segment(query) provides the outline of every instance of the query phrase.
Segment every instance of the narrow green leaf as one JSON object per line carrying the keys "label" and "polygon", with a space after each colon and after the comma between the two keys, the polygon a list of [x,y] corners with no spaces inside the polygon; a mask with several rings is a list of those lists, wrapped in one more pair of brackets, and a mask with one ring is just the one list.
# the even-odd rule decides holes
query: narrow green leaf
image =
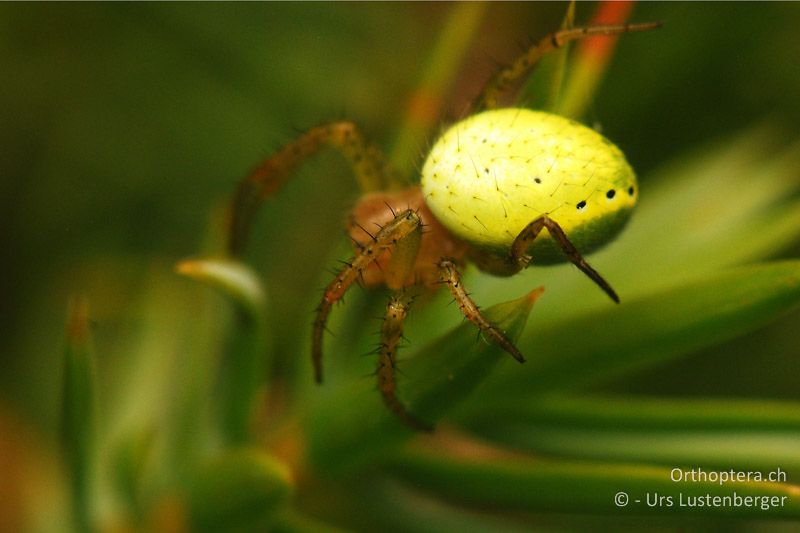
{"label": "narrow green leaf", "polygon": [[726,400],[714,399],[628,398],[592,396],[574,398],[552,397],[538,402],[503,396],[486,398],[479,413],[464,417],[462,424],[479,435],[518,449],[567,457],[645,462],[666,465],[687,464],[711,467],[773,470],[777,468],[790,472],[791,478],[800,473],[800,404],[776,401],[730,399]]}
{"label": "narrow green leaf", "polygon": [[[571,64],[571,68],[557,107],[556,112],[560,115],[576,119],[582,116],[585,110],[591,103],[613,56],[616,43],[620,36],[609,36],[599,38],[589,39],[579,43],[576,56]],[[626,22],[634,2],[625,2],[605,1],[598,3],[595,13],[588,25],[611,24],[620,24]],[[625,36],[626,42],[631,36]]]}
{"label": "narrow green leaf", "polygon": [[293,482],[290,471],[283,463],[259,450],[244,449],[227,452],[202,464],[196,469],[189,488],[189,518],[192,531],[255,531],[266,530],[274,516],[288,499],[293,489]]}
{"label": "narrow green leaf", "polygon": [[[690,157],[683,157],[659,170],[642,184],[641,201],[629,226],[616,241],[587,259],[614,286],[623,301],[705,277],[724,268],[759,260],[780,252],[800,238],[800,203],[795,196],[800,184],[793,174],[800,163],[800,144],[777,149],[774,130],[762,125],[704,148]],[[579,276],[571,265],[543,268],[530,268],[509,280],[483,276],[467,280],[479,299],[483,293],[499,299],[507,299],[534,284],[544,284],[549,295],[537,308],[537,320],[544,324],[555,323],[586,309],[609,310],[608,299]],[[535,336],[535,330],[526,333]]]}
{"label": "narrow green leaf", "polygon": [[416,159],[421,149],[428,141],[434,127],[438,126],[442,118],[445,97],[460,70],[465,54],[477,31],[487,6],[486,2],[462,2],[452,4],[439,38],[423,70],[420,81],[412,94],[408,109],[394,141],[390,157],[391,164],[405,175],[410,174],[418,163]]}
{"label": "narrow green leaf", "polygon": [[[489,374],[500,361],[511,361],[509,355],[497,346],[481,339],[475,350],[477,329],[471,324],[467,323],[450,333],[441,337],[415,354],[413,358],[402,365],[401,370],[405,377],[405,398],[412,411],[427,420],[436,421],[471,393]],[[538,289],[521,298],[496,305],[485,311],[486,317],[504,331],[510,339],[517,339],[523,330],[532,307],[540,293]]]}
{"label": "narrow green leaf", "polygon": [[220,439],[210,418],[211,410],[219,404],[218,399],[212,397],[223,342],[231,316],[230,306],[218,295],[209,290],[200,290],[192,283],[178,283],[167,265],[158,265],[143,287],[139,314],[142,319],[138,334],[132,336],[130,343],[120,350],[124,356],[107,368],[111,394],[104,398],[103,409],[109,413],[102,437],[104,447],[112,449],[135,432],[151,427],[156,431],[157,449],[154,468],[160,483],[176,483],[185,478],[197,455],[212,442]]}
{"label": "narrow green leaf", "polygon": [[220,378],[223,398],[221,404],[221,423],[224,435],[230,443],[241,444],[247,442],[251,435],[251,421],[257,395],[264,379],[266,345],[265,324],[265,297],[260,281],[254,272],[242,263],[226,259],[198,259],[183,261],[175,267],[178,272],[222,291],[235,304],[237,311],[237,329],[230,339],[229,356],[222,369]]}
{"label": "narrow green leaf", "polygon": [[[320,470],[327,473],[338,473],[378,458],[389,448],[403,442],[415,433],[403,424],[383,405],[373,378],[337,387],[327,384],[315,391],[317,395],[308,416],[309,453],[311,462]],[[486,378],[497,363],[508,359],[514,366],[518,366],[507,353],[496,345],[482,340],[476,341],[476,329],[471,323],[465,323],[422,348],[411,357],[398,363],[399,397],[413,415],[426,422],[435,423],[464,399]],[[496,305],[484,311],[486,317],[505,331],[509,339],[516,339],[523,329],[538,291],[517,300]]]}
{"label": "narrow green leaf", "polygon": [[772,471],[779,469],[793,479],[800,475],[800,431],[789,432],[784,431],[704,430],[644,430],[574,427],[513,422],[484,424],[474,430],[482,437],[521,450],[561,457],[618,461],[632,461],[664,466],[685,465],[700,466],[709,468]]}
{"label": "narrow green leaf", "polygon": [[555,323],[524,336],[520,347],[529,357],[529,363],[518,368],[505,368],[493,376],[487,385],[487,394],[525,399],[530,399],[550,391],[592,383],[630,370],[648,367],[686,354],[694,350],[721,342],[762,326],[800,304],[800,261],[787,261],[731,269],[684,286],[626,301],[616,308],[599,310]]}
{"label": "narrow green leaf", "polygon": [[344,533],[344,530],[302,514],[289,510],[276,517],[271,525],[270,532],[275,533]]}
{"label": "narrow green leaf", "polygon": [[141,526],[146,516],[145,486],[145,479],[152,468],[152,460],[155,432],[152,428],[131,432],[122,439],[114,451],[112,459],[113,477],[114,486],[126,506],[132,522]]}
{"label": "narrow green leaf", "polygon": [[[544,57],[539,63],[522,90],[519,99],[526,108],[539,109],[555,112],[559,101],[566,70],[567,62],[573,43],[568,42],[554,52]],[[574,27],[576,1],[571,0],[559,29],[569,29]]]}
{"label": "narrow green leaf", "polygon": [[91,501],[93,466],[96,443],[96,398],[93,349],[91,345],[88,303],[83,297],[74,297],[70,303],[67,320],[63,383],[61,434],[61,441],[71,494],[73,520],[77,531],[91,531]]}
{"label": "narrow green leaf", "polygon": [[[674,482],[672,469],[639,465],[536,460],[524,456],[484,459],[458,458],[446,450],[431,450],[426,452],[407,452],[389,463],[391,473],[418,488],[467,505],[528,511],[594,513],[621,515],[652,514],[696,514],[722,516],[743,516],[763,519],[800,518],[800,486],[788,483],[747,481],[722,484],[710,481]],[[704,500],[720,498],[717,504],[709,503],[702,507],[687,505],[699,498]],[[647,505],[659,496],[669,497],[672,501],[662,500],[660,505]],[[746,502],[742,499],[749,497],[759,499]],[[729,497],[730,501],[723,501],[722,497]]]}
{"label": "narrow green leaf", "polygon": [[540,424],[592,428],[681,430],[692,429],[726,429],[748,431],[800,431],[800,403],[773,400],[652,397],[589,395],[568,397],[559,396],[547,397],[535,402],[522,402],[517,398],[506,396],[493,396],[482,400],[479,412],[472,411],[472,420],[482,419],[486,424],[513,421],[523,424]]}
{"label": "narrow green leaf", "polygon": [[180,262],[175,268],[178,273],[197,280],[217,289],[230,298],[232,302],[244,311],[248,319],[263,316],[265,305],[265,295],[259,278],[251,269],[242,263],[230,259],[220,258],[208,258],[206,259],[191,259]]}
{"label": "narrow green leaf", "polygon": [[728,141],[723,147],[710,151],[706,150],[693,160],[677,163],[653,176],[654,187],[642,189],[642,201],[633,223],[618,244],[612,245],[609,255],[612,262],[608,275],[622,279],[636,291],[671,285],[725,267],[775,254],[800,236],[800,226],[796,223],[800,206],[796,200],[788,202],[800,185],[794,177],[795,170],[800,163],[800,143],[779,151],[771,146],[771,135],[767,129],[755,129]]}
{"label": "narrow green leaf", "polygon": [[364,507],[369,509],[375,524],[372,529],[400,531],[410,533],[430,533],[467,531],[471,533],[517,533],[530,532],[530,528],[515,522],[512,517],[487,513],[474,509],[469,509],[446,502],[434,494],[423,494],[406,484],[393,479],[387,479],[383,476],[374,476],[355,492],[354,496]]}

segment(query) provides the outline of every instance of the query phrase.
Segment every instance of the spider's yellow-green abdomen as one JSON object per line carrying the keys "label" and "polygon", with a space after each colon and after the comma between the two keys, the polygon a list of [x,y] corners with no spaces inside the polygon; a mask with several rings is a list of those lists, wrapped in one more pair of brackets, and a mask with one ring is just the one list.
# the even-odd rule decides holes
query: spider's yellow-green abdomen
{"label": "spider's yellow-green abdomen", "polygon": [[[572,120],[553,114],[517,108],[508,108],[482,112],[453,125],[438,140],[427,158],[422,172],[421,185],[426,202],[436,217],[454,234],[470,244],[499,255],[506,255],[515,238],[526,225],[542,215],[547,215],[558,223],[581,253],[587,253],[611,240],[625,224],[635,203],[638,192],[635,175],[619,149],[597,132]],[[530,249],[536,263],[562,261],[564,257],[547,233],[543,231]]]}

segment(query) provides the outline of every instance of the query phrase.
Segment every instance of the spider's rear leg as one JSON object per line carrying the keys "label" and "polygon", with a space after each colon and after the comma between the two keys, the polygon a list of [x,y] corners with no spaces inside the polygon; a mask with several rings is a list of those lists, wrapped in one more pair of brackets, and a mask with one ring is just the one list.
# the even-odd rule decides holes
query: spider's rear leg
{"label": "spider's rear leg", "polygon": [[352,122],[342,121],[329,123],[311,128],[264,160],[239,184],[229,210],[228,251],[233,255],[240,255],[243,251],[254,218],[261,204],[283,187],[297,168],[325,146],[335,147],[345,156],[352,168],[362,192],[399,188],[405,184],[392,169],[378,148],[367,141],[360,129]]}
{"label": "spider's rear leg", "polygon": [[558,49],[568,42],[586,37],[598,35],[611,35],[655,29],[661,26],[661,23],[641,23],[635,24],[603,25],[573,28],[556,31],[547,35],[527,50],[509,66],[499,71],[488,81],[472,106],[475,112],[498,107],[500,97],[529,74],[545,55]]}
{"label": "spider's rear leg", "polygon": [[517,347],[506,337],[505,333],[490,322],[482,315],[478,307],[468,294],[462,283],[460,274],[452,261],[445,259],[438,263],[441,282],[446,283],[465,318],[477,326],[483,334],[501,347],[519,362],[524,363],[525,359]]}
{"label": "spider's rear leg", "polygon": [[619,297],[610,285],[594,268],[590,266],[568,238],[561,227],[553,220],[547,216],[541,216],[526,226],[514,240],[508,260],[508,266],[513,269],[520,270],[528,266],[532,259],[527,252],[531,245],[544,227],[558,244],[569,260],[601,288],[614,302],[619,303]]}
{"label": "spider's rear leg", "polygon": [[391,288],[399,288],[408,277],[415,260],[420,241],[421,227],[421,217],[413,210],[409,209],[397,214],[391,221],[384,225],[371,241],[360,248],[356,256],[351,259],[326,288],[321,302],[318,306],[312,332],[312,358],[316,382],[322,383],[322,343],[326,322],[333,304],[340,300],[349,287],[355,282],[373,261],[377,261],[384,252],[393,250],[386,282]]}
{"label": "spider's rear leg", "polygon": [[423,431],[432,431],[432,426],[418,419],[407,411],[396,395],[396,387],[395,370],[397,359],[397,350],[403,334],[403,326],[411,300],[409,296],[403,291],[398,291],[392,297],[388,305],[381,329],[381,338],[379,348],[379,358],[377,371],[378,385],[385,404],[403,423],[415,429]]}

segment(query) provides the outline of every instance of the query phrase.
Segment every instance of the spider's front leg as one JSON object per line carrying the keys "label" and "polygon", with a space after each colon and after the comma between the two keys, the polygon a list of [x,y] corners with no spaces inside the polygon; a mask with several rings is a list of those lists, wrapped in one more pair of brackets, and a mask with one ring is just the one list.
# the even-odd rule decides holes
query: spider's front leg
{"label": "spider's front leg", "polygon": [[312,335],[312,358],[316,382],[322,383],[322,343],[325,326],[333,304],[340,300],[351,285],[360,278],[365,269],[373,262],[377,262],[384,253],[391,251],[392,255],[386,275],[386,281],[390,288],[398,289],[405,285],[414,263],[421,238],[421,218],[414,210],[408,209],[399,213],[389,222],[383,226],[370,242],[362,246],[356,255],[351,259],[326,288],[322,300],[317,308]]}
{"label": "spider's front leg", "polygon": [[[462,283],[460,274],[454,262],[443,258],[438,264],[440,281],[447,284],[450,291],[464,316],[478,328],[487,337],[495,342],[519,362],[524,363],[525,359],[519,350],[505,334],[482,315],[479,308],[471,298]],[[539,287],[538,293],[544,290]]]}
{"label": "spider's front leg", "polygon": [[397,359],[397,350],[403,334],[403,326],[411,301],[410,297],[403,291],[398,291],[392,297],[388,305],[381,329],[381,338],[378,350],[379,358],[376,374],[378,379],[378,383],[385,405],[405,424],[415,429],[429,432],[433,430],[432,426],[418,419],[410,413],[400,401],[396,394],[395,368]]}

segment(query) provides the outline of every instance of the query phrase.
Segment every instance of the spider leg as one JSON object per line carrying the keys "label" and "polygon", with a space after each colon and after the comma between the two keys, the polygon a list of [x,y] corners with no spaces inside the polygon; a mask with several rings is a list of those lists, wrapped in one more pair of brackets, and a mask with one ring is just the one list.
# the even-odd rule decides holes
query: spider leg
{"label": "spider leg", "polygon": [[541,216],[526,226],[515,239],[512,245],[508,263],[517,266],[519,270],[528,266],[532,258],[527,253],[530,246],[544,227],[559,245],[569,260],[599,286],[614,302],[619,303],[619,297],[610,285],[595,269],[590,266],[568,238],[561,227],[553,220],[547,216]]}
{"label": "spider leg", "polygon": [[461,277],[454,262],[444,259],[438,263],[440,281],[447,284],[462,313],[467,319],[478,327],[481,332],[495,342],[513,357],[522,364],[525,360],[518,348],[511,342],[501,330],[489,322],[481,313],[478,307],[466,291],[461,281]]}
{"label": "spider leg", "polygon": [[[312,339],[312,358],[316,382],[322,383],[322,343],[326,322],[334,303],[341,300],[347,290],[362,274],[369,264],[376,260],[386,251],[392,249],[405,249],[407,242],[417,240],[421,225],[421,219],[415,211],[409,209],[397,214],[394,219],[383,226],[372,241],[362,247],[351,260],[346,262],[344,267],[340,270],[334,279],[325,289],[323,297],[316,311],[316,317],[313,324]],[[413,257],[408,267],[413,268]],[[406,264],[402,260],[400,264]]]}
{"label": "spider leg", "polygon": [[403,335],[403,326],[411,300],[403,291],[397,291],[390,299],[381,329],[381,336],[378,365],[376,373],[378,381],[378,385],[385,404],[403,423],[417,430],[429,432],[433,430],[432,426],[418,419],[410,413],[400,401],[396,394],[395,368],[398,347]]}
{"label": "spider leg", "polygon": [[329,123],[313,127],[266,158],[245,178],[240,182],[229,209],[228,250],[233,255],[239,255],[243,252],[252,223],[261,204],[284,186],[296,168],[326,145],[337,148],[351,165],[362,192],[396,188],[402,184],[402,180],[392,170],[379,149],[367,141],[359,128],[353,122],[343,121]]}
{"label": "spider leg", "polygon": [[642,23],[638,24],[600,25],[559,30],[549,34],[528,49],[509,66],[498,71],[486,84],[474,102],[473,107],[475,112],[498,107],[500,96],[507,91],[517,82],[527,76],[545,55],[558,49],[568,42],[586,37],[598,35],[613,35],[625,33],[650,30],[660,27],[662,23]]}

